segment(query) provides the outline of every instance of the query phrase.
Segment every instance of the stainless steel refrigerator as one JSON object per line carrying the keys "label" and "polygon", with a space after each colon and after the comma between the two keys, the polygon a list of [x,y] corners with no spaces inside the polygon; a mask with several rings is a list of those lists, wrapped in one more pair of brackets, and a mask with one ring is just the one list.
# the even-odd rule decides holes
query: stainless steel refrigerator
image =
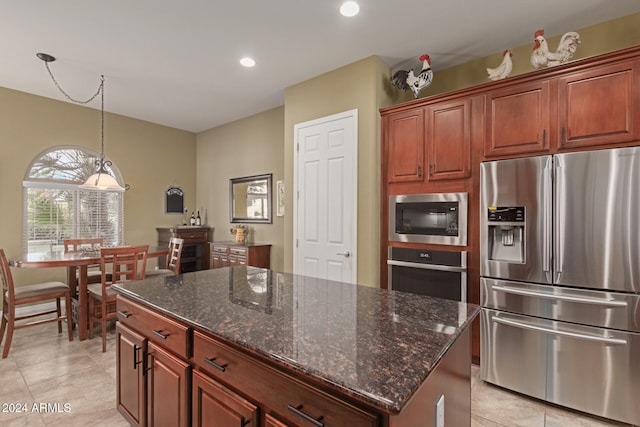
{"label": "stainless steel refrigerator", "polygon": [[486,162],[481,165],[480,227],[481,239],[481,379],[544,400],[593,414],[633,424],[640,424],[640,203],[640,147],[633,147]]}

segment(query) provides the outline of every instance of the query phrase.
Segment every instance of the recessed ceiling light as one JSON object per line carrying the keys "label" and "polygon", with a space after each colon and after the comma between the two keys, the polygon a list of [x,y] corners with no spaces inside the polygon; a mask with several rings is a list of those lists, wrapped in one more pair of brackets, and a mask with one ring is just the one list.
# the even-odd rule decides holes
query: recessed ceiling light
{"label": "recessed ceiling light", "polygon": [[245,66],[246,67],[254,67],[256,64],[254,60],[252,58],[248,57],[243,57],[240,61],[241,65]]}
{"label": "recessed ceiling light", "polygon": [[340,12],[343,16],[348,17],[352,17],[358,14],[360,9],[358,4],[354,1],[347,1],[342,4],[340,8]]}

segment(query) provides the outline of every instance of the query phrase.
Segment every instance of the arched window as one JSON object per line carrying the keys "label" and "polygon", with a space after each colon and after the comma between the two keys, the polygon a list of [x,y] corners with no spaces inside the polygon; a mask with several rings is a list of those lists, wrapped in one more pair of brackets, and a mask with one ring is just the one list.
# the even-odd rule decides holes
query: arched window
{"label": "arched window", "polygon": [[[99,153],[83,147],[71,146],[57,146],[49,149],[39,154],[28,167],[23,184],[24,197],[23,214],[23,251],[28,252],[41,252],[62,249],[63,239],[74,238],[103,237],[105,245],[117,245],[123,243],[123,207],[124,193],[112,191],[95,191],[78,188],[96,171],[95,161],[100,157]],[[122,185],[122,178],[116,166],[106,166],[107,171]]]}

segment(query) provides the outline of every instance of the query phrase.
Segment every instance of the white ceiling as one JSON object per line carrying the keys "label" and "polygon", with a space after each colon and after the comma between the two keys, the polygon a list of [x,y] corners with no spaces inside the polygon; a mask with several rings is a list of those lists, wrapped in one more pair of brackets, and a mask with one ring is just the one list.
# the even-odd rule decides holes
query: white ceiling
{"label": "white ceiling", "polygon": [[[434,71],[532,42],[534,32],[542,27],[549,37],[640,11],[640,0],[455,0],[439,1],[417,0],[359,0],[361,11],[355,18],[345,18],[337,12],[342,0],[245,0],[221,2],[217,0],[59,0],[3,1],[0,7],[1,50],[0,86],[56,99],[64,100],[51,81],[42,62],[35,54],[43,51],[58,58],[50,67],[57,80],[72,97],[86,99],[97,90],[100,74],[106,75],[105,110],[115,113],[194,132],[199,132],[284,104],[284,88],[369,56],[378,55],[393,69],[424,53],[430,54]],[[258,64],[252,69],[243,68],[238,61],[244,55],[252,56]],[[99,109],[99,99],[88,105]]]}

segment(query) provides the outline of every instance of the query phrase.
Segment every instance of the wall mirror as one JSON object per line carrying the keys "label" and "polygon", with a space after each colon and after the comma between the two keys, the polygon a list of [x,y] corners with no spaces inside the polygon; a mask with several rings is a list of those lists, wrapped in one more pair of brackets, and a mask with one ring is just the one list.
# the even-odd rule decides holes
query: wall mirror
{"label": "wall mirror", "polygon": [[272,174],[260,175],[230,179],[230,218],[232,223],[272,223]]}

